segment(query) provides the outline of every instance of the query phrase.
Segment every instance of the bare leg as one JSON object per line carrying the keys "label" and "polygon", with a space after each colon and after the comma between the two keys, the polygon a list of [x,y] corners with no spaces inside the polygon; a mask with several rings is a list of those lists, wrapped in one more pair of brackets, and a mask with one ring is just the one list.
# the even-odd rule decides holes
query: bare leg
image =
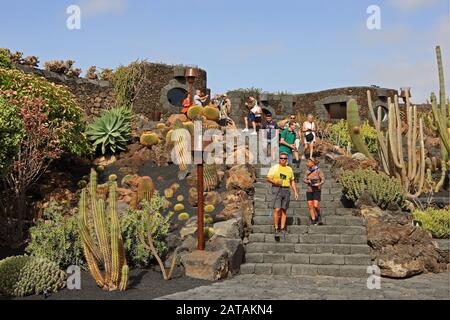
{"label": "bare leg", "polygon": [[276,208],[278,209],[274,209],[273,215],[274,223],[275,230],[279,230],[279,215],[280,209]]}
{"label": "bare leg", "polygon": [[314,201],[308,201],[308,206],[311,219],[313,222],[316,219],[314,203]]}
{"label": "bare leg", "polygon": [[312,143],[309,145],[310,151],[310,159],[314,158],[313,157],[314,147],[314,143]]}
{"label": "bare leg", "polygon": [[256,132],[256,122],[254,121],[253,120],[252,125],[255,132]]}
{"label": "bare leg", "polygon": [[245,129],[248,129],[248,119],[246,116],[244,119],[245,125]]}
{"label": "bare leg", "polygon": [[287,217],[286,210],[282,209],[280,210],[281,214],[281,229],[284,230],[286,229],[286,223]]}
{"label": "bare leg", "polygon": [[314,201],[314,205],[315,213],[317,214],[318,218],[321,214],[320,202],[318,201]]}

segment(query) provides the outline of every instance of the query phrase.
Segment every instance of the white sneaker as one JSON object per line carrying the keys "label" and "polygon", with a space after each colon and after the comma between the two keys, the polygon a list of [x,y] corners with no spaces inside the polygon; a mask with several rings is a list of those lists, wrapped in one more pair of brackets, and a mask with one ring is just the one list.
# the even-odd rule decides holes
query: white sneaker
{"label": "white sneaker", "polygon": [[252,136],[257,135],[259,134],[255,131],[253,132],[249,135],[254,135]]}
{"label": "white sneaker", "polygon": [[249,131],[249,129],[243,129],[242,132],[245,133]]}

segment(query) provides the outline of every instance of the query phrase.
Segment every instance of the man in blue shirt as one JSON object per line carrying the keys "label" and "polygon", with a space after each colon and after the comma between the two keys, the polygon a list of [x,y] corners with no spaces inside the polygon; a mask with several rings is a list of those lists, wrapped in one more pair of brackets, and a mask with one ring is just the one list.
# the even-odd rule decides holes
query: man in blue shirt
{"label": "man in blue shirt", "polygon": [[[262,128],[263,130],[267,130],[267,148],[266,153],[267,155],[267,150],[271,150],[271,143],[272,138],[276,137],[279,131],[279,127],[276,121],[272,119],[272,115],[273,114],[270,113],[266,114],[266,121],[263,125]],[[274,159],[274,155],[272,155],[272,159]]]}

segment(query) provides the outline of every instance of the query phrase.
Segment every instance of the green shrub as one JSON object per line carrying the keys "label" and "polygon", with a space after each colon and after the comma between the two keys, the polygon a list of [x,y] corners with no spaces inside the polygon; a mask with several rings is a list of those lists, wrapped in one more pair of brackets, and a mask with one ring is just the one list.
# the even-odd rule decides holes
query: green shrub
{"label": "green shrub", "polygon": [[16,154],[21,140],[23,135],[22,126],[22,121],[18,114],[17,107],[11,105],[1,98],[0,99],[0,174],[6,169]]}
{"label": "green shrub", "polygon": [[115,101],[116,105],[121,105],[130,107],[132,106],[137,94],[142,88],[145,84],[146,70],[146,66],[147,62],[138,60],[133,62],[127,66],[121,66],[117,68],[110,78],[110,82],[114,88],[115,97]]}
{"label": "green shrub", "polygon": [[88,138],[93,144],[95,148],[101,147],[100,148],[102,154],[109,152],[115,153],[119,151],[125,151],[127,145],[131,138],[131,132],[132,112],[130,108],[124,107],[109,109],[103,113],[101,117],[95,119],[93,123],[88,128],[87,134]]}
{"label": "green shrub", "polygon": [[121,226],[127,258],[130,264],[136,267],[145,267],[149,265],[153,258],[151,253],[141,242],[139,238],[139,233],[143,234],[145,239],[147,233],[147,229],[148,225],[147,214],[149,210],[156,213],[152,215],[150,223],[155,247],[160,256],[164,255],[168,250],[165,239],[169,231],[170,221],[173,215],[172,212],[164,216],[160,213],[163,209],[165,198],[156,193],[149,202],[143,200],[143,210],[137,210],[129,208],[121,217]]}
{"label": "green shrub", "polygon": [[435,238],[449,238],[450,234],[450,207],[442,209],[429,208],[425,210],[414,210],[413,215],[414,219],[421,222],[424,229],[430,231]]}
{"label": "green shrub", "polygon": [[12,68],[12,65],[10,57],[10,52],[9,50],[4,48],[0,48],[0,68],[5,68],[7,69]]}
{"label": "green shrub", "polygon": [[401,206],[403,206],[405,199],[405,195],[401,185],[400,181],[383,173],[378,173],[371,169],[358,169],[353,171],[346,171],[340,176],[339,180],[343,189],[342,191],[346,198],[354,202],[358,200],[364,192],[367,192],[373,200],[380,208],[384,209],[391,203],[395,203]]}
{"label": "green shrub", "polygon": [[[330,139],[334,144],[344,148],[351,147],[351,139],[349,134],[347,125],[347,121],[342,119],[337,123],[333,124],[331,127]],[[377,142],[376,129],[369,125],[367,120],[361,127],[361,134],[368,148],[369,152],[376,153],[378,147]]]}
{"label": "green shrub", "polygon": [[53,127],[62,129],[59,134],[61,143],[65,150],[77,156],[84,155],[90,152],[90,147],[83,135],[85,127],[84,114],[75,99],[74,95],[63,86],[53,84],[43,78],[36,75],[28,74],[16,69],[6,69],[0,67],[0,93],[7,102],[20,101],[21,97],[34,98],[39,98],[44,100],[45,111]]}
{"label": "green shrub", "polygon": [[44,216],[45,220],[39,220],[35,226],[30,229],[31,243],[27,246],[26,251],[34,256],[45,258],[58,264],[60,268],[65,269],[71,265],[76,265],[85,268],[85,261],[82,246],[79,235],[78,229],[77,216],[70,216],[64,217],[61,213],[61,208],[58,207],[56,202],[51,202],[49,207],[44,212]]}
{"label": "green shrub", "polygon": [[21,297],[33,294],[37,295],[46,292],[51,293],[56,292],[65,286],[66,274],[58,268],[57,264],[48,260],[43,258],[23,256],[13,256],[0,261],[0,293],[6,296]]}

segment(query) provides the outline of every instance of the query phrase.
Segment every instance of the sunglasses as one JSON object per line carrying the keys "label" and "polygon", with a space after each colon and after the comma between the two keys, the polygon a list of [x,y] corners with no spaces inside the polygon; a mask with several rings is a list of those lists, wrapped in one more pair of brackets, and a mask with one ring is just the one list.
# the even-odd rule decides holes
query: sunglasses
{"label": "sunglasses", "polygon": [[281,160],[287,160],[289,158],[278,158]]}

